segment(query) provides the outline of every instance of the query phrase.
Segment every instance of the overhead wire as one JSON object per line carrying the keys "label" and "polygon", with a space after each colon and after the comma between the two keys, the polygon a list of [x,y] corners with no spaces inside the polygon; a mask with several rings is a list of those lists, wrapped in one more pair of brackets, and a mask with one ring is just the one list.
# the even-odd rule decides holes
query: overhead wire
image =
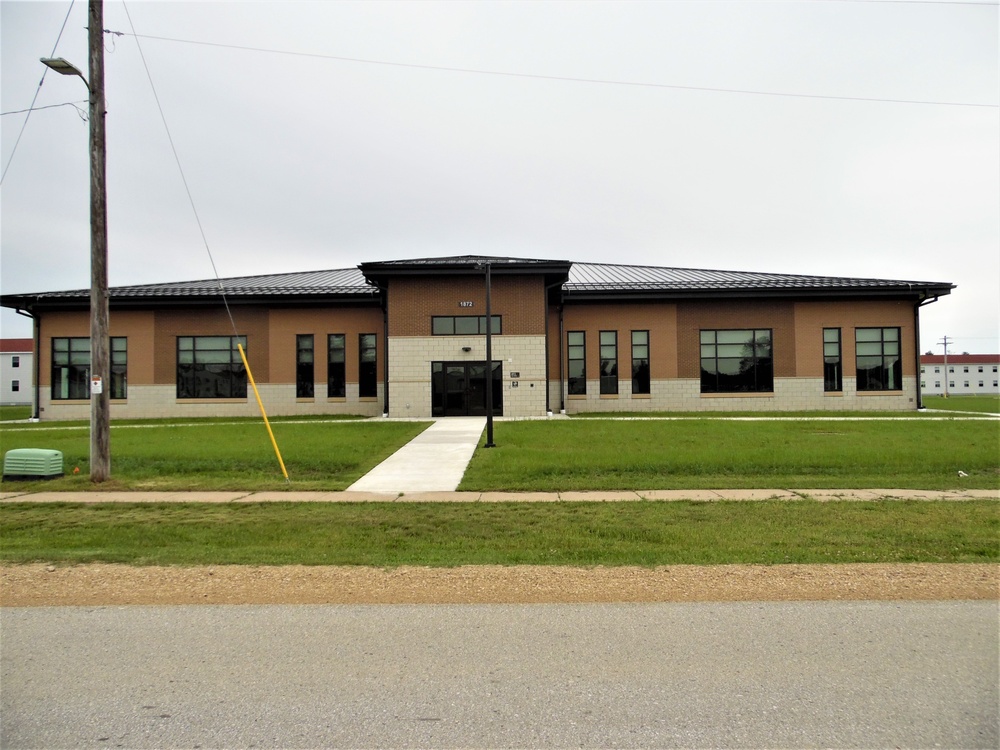
{"label": "overhead wire", "polygon": [[[15,156],[21,139],[24,133],[32,112],[35,108],[35,104],[39,95],[49,68],[45,67],[42,74],[30,105],[26,111],[27,113],[11,152],[10,156],[0,176],[0,186],[2,184]],[[54,57],[74,4],[74,0],[71,0],[65,17],[49,57]]]}
{"label": "overhead wire", "polygon": [[[176,147],[148,65],[126,3],[122,1],[123,6],[135,39],[141,60],[155,100],[183,184],[219,289],[220,295],[232,328],[238,351],[254,393],[280,467],[286,481],[289,482],[289,476],[272,430],[261,398],[252,374],[228,300],[225,287],[220,276],[199,214]],[[122,32],[109,32],[121,36]]]}
{"label": "overhead wire", "polygon": [[141,35],[144,39],[260,53],[402,68],[528,79],[590,84],[738,94],[761,96],[903,104],[995,108],[1000,108],[1000,104],[849,96],[780,92],[759,90],[658,83],[526,73],[389,61],[267,48],[149,35]]}

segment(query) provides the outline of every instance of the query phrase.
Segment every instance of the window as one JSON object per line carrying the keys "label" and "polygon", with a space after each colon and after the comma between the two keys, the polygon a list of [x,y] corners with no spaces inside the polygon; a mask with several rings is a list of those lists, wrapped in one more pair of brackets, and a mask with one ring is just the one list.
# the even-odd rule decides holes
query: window
{"label": "window", "polygon": [[980,381],[979,380],[978,385],[980,388],[984,387],[984,381]]}
{"label": "window", "polygon": [[955,388],[955,384],[954,381],[949,381],[948,386],[950,388]]}
{"label": "window", "polygon": [[935,374],[939,374],[940,373],[940,369],[939,367],[935,367],[934,370]]}
{"label": "window", "polygon": [[[52,363],[51,396],[53,400],[90,399],[90,337],[52,338]],[[127,337],[111,337],[109,342],[110,346],[110,366],[108,392],[111,399],[125,399],[127,395]]]}
{"label": "window", "polygon": [[376,333],[359,334],[359,398],[373,398],[377,396],[377,356]]}
{"label": "window", "polygon": [[238,344],[246,351],[246,336],[190,336],[177,338],[177,399],[215,398],[247,398],[247,381],[246,370],[239,352]]}
{"label": "window", "polygon": [[12,356],[11,363],[12,368],[19,368],[20,357],[15,355],[16,356]]}
{"label": "window", "polygon": [[700,335],[701,345],[701,393],[760,392],[773,392],[772,332],[768,329],[753,330],[702,330]]}
{"label": "window", "polygon": [[600,331],[600,394],[618,394],[618,354],[617,331]]}
{"label": "window", "polygon": [[[432,316],[432,335],[486,335],[486,316]],[[500,336],[502,327],[502,316],[491,316],[492,324],[491,334]]]}
{"label": "window", "polygon": [[981,373],[984,371],[984,368],[981,366],[978,367],[978,372]]}
{"label": "window", "polygon": [[19,380],[12,380],[11,383],[11,391],[14,392],[19,392]]}
{"label": "window", "polygon": [[940,388],[941,386],[941,381],[935,381],[934,387],[936,388]]}
{"label": "window", "polygon": [[568,385],[568,395],[586,395],[586,350],[585,331],[569,331],[567,335]]}
{"label": "window", "polygon": [[969,372],[969,368],[967,366],[963,367],[963,373],[967,373]]}
{"label": "window", "polygon": [[949,374],[950,373],[954,373],[954,366],[950,366],[948,369]]}
{"label": "window", "polygon": [[902,362],[900,354],[900,328],[857,328],[856,333],[856,370],[858,391],[885,391],[902,389]]}
{"label": "window", "polygon": [[823,333],[824,380],[824,392],[839,392],[843,390],[842,383],[842,365],[841,328],[824,328]]}
{"label": "window", "polygon": [[969,386],[969,381],[964,381],[963,383],[963,387],[968,388]]}
{"label": "window", "polygon": [[310,334],[296,335],[296,398],[314,398],[314,336]]}
{"label": "window", "polygon": [[631,331],[632,353],[632,394],[650,394],[649,331]]}
{"label": "window", "polygon": [[346,396],[346,353],[345,334],[328,334],[328,389],[327,396],[331,398],[342,398]]}

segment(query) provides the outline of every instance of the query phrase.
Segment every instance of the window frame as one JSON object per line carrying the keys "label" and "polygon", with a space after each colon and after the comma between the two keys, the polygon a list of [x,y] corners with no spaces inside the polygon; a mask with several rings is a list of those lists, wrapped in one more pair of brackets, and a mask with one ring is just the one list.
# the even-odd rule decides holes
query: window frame
{"label": "window frame", "polygon": [[[486,335],[486,315],[450,315],[448,316],[431,316],[431,335],[436,336],[455,336]],[[491,315],[492,326],[491,335],[502,335],[502,315]],[[472,321],[476,321],[475,330],[458,330],[460,321],[463,327],[468,327]]]}
{"label": "window frame", "polygon": [[[248,350],[246,335],[198,335],[198,336],[176,336],[176,396],[177,400],[223,399],[245,400],[247,396],[248,376],[237,346],[241,344],[245,355]],[[220,342],[228,339],[229,347],[209,346],[210,341]],[[198,377],[198,373],[210,373],[213,377],[207,380]],[[223,361],[221,352],[228,352],[228,361]],[[207,388],[209,383],[215,383],[214,393]],[[183,345],[190,340],[190,349]],[[188,357],[189,352],[191,361],[185,361]]]}
{"label": "window frame", "polygon": [[296,334],[296,398],[311,399],[315,397],[315,339],[314,334]]}
{"label": "window frame", "polygon": [[[650,395],[651,391],[650,358],[650,333],[648,329],[632,330],[630,335],[632,363],[632,395]],[[640,340],[636,341],[638,333]]]}
{"label": "window frame", "polygon": [[358,339],[359,343],[358,362],[358,378],[359,398],[377,398],[378,379],[377,374],[377,333],[360,333]]}
{"label": "window frame", "polygon": [[615,395],[619,394],[618,371],[618,330],[601,330],[599,334],[599,371],[600,375],[599,386],[599,395]]}
{"label": "window frame", "polygon": [[[887,327],[855,327],[855,361],[856,389],[858,393],[875,392],[899,392],[903,391],[902,372],[902,336],[901,328],[897,326]],[[874,332],[878,332],[878,338],[874,337]],[[863,361],[870,364],[862,366]],[[867,338],[860,338],[863,333]]]}
{"label": "window frame", "polygon": [[[346,334],[342,333],[327,334],[328,343],[327,350],[327,398],[346,398]],[[339,359],[334,358],[335,352],[339,352]],[[338,346],[334,346],[335,342],[339,342]]]}
{"label": "window frame", "polygon": [[[701,393],[705,395],[755,393],[774,393],[773,354],[773,329],[766,328],[748,329],[701,329],[699,333],[701,376]],[[738,362],[739,370],[729,374],[720,368],[719,362],[729,363]],[[742,364],[747,358],[747,346],[749,350],[750,365],[746,368]],[[749,334],[749,338],[738,340],[737,334]],[[706,361],[712,364],[712,370],[706,369]],[[742,347],[739,357],[734,347]]]}
{"label": "window frame", "polygon": [[823,356],[824,392],[829,393],[843,392],[843,359],[842,328],[823,328]]}
{"label": "window frame", "polygon": [[[50,397],[53,401],[76,400],[87,400],[91,398],[91,357],[90,336],[85,337],[52,337],[50,342],[52,355],[50,373]],[[108,393],[112,400],[127,400],[127,337],[109,337]],[[63,369],[71,379],[67,382],[66,395],[61,395],[63,379]],[[57,342],[67,341],[66,350],[57,349]],[[63,353],[67,354],[67,362],[61,362]],[[75,341],[78,348],[73,349]],[[86,342],[85,349],[81,343]],[[75,353],[77,361],[73,362]]]}
{"label": "window frame", "polygon": [[[567,394],[572,396],[587,395],[586,339],[586,331],[567,331]],[[574,374],[574,369],[578,369],[578,373]]]}

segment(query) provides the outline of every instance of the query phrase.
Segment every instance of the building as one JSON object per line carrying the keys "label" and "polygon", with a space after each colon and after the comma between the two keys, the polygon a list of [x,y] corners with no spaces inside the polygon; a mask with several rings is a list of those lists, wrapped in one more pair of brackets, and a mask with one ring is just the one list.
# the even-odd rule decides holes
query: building
{"label": "building", "polygon": [[[345,413],[419,418],[486,414],[487,377],[493,380],[493,414],[523,418],[557,412],[907,410],[919,407],[919,309],[954,289],[950,283],[824,277],[571,262],[559,260],[463,256],[361,263],[357,268],[113,288],[110,293],[111,377],[112,416],[118,418],[256,414],[238,344],[242,345],[269,415]],[[39,351],[37,415],[43,419],[85,418],[89,411],[88,290],[3,296],[0,304],[34,316]]]}
{"label": "building", "polygon": [[0,405],[31,405],[33,401],[34,359],[33,341],[29,338],[0,338]]}
{"label": "building", "polygon": [[920,357],[920,369],[921,389],[925,395],[941,395],[946,392],[950,395],[983,395],[1000,393],[1000,371],[1000,354],[952,354],[947,356],[941,355],[925,354]]}

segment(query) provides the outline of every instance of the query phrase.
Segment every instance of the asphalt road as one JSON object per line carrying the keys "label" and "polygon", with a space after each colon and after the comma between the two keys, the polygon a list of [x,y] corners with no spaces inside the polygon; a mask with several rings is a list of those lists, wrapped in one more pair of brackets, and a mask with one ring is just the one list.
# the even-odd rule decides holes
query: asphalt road
{"label": "asphalt road", "polygon": [[996,748],[998,744],[1000,626],[997,601],[973,602],[852,602],[584,605],[200,606],[0,609],[0,743],[5,748],[37,748],[598,747],[715,747]]}

